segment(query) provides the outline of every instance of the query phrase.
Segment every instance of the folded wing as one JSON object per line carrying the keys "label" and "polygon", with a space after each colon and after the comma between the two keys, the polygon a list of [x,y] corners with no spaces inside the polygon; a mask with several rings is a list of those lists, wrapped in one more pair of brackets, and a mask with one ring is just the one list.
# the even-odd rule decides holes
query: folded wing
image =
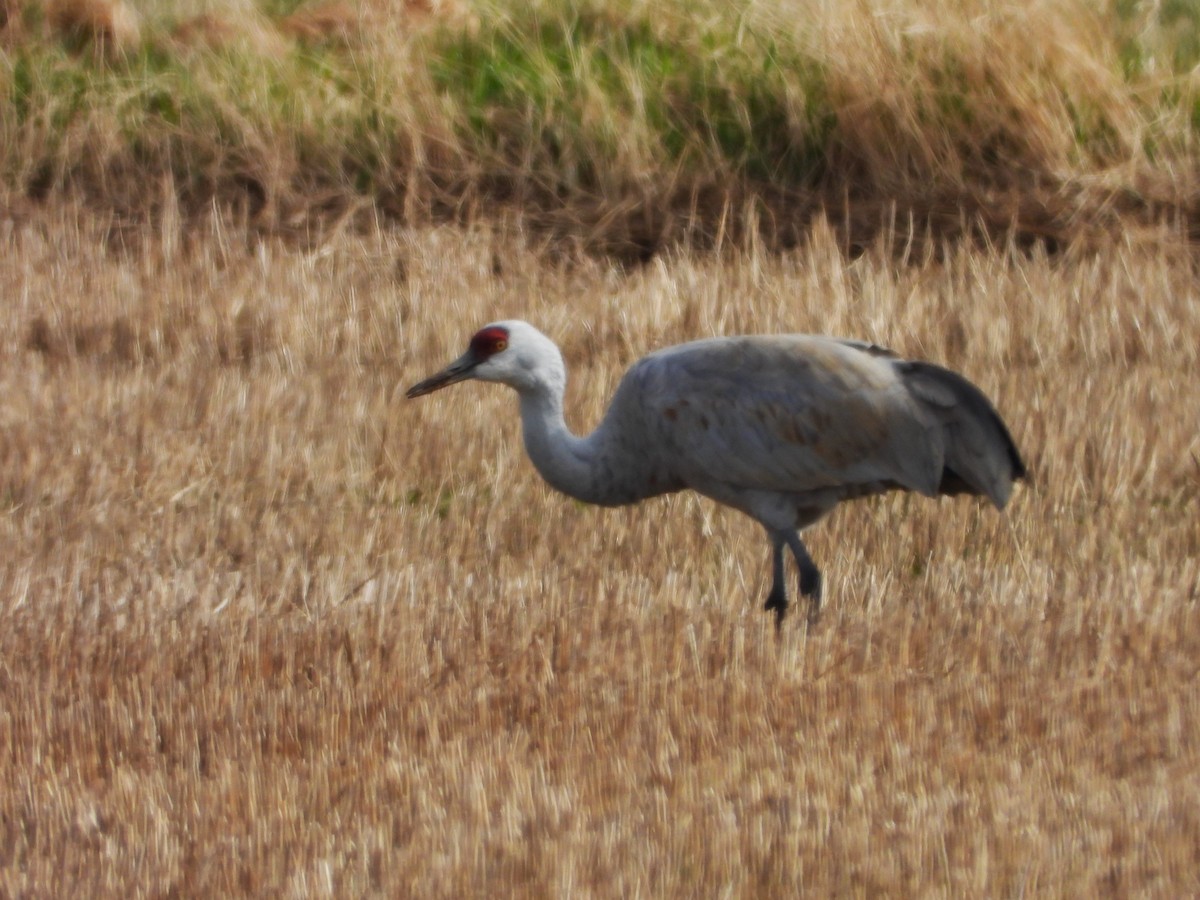
{"label": "folded wing", "polygon": [[647,357],[629,373],[642,400],[645,428],[654,434],[653,444],[669,450],[681,480],[702,492],[709,482],[740,489],[801,493],[839,491],[847,497],[895,487],[936,495],[945,458],[940,428],[908,390],[893,358],[876,346],[813,336],[792,335],[776,337],[724,338],[681,345]]}

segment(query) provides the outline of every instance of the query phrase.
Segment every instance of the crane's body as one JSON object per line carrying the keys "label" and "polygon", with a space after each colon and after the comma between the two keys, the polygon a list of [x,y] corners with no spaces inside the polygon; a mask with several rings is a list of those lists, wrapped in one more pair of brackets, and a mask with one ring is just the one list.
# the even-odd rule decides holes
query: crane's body
{"label": "crane's body", "polygon": [[766,604],[781,624],[788,605],[783,575],[783,547],[790,548],[799,566],[801,592],[811,597],[810,622],[819,610],[820,576],[798,534],[845,500],[900,488],[928,495],[967,493],[984,495],[1002,509],[1025,468],[1004,423],[984,395],[960,375],[930,364],[903,360],[884,349],[862,342],[807,335],[713,338],[670,347],[646,356],[626,372],[600,425],[586,438],[571,435],[561,412],[567,372],[555,344],[526,322],[509,321],[490,324],[475,335],[467,352],[439,374],[409,389],[412,398],[468,378],[504,382],[518,390],[526,450],[549,485],[585,502],[614,506],[689,488],[742,511],[764,525],[772,543],[773,585]]}

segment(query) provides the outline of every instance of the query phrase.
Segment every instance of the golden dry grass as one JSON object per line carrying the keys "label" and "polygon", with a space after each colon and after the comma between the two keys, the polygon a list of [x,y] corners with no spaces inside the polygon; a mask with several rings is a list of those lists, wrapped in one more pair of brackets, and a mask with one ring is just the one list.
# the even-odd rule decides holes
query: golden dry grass
{"label": "golden dry grass", "polygon": [[[6,895],[559,896],[766,895],[1183,895],[1200,889],[1200,616],[1200,472],[1194,395],[1200,323],[1195,261],[1167,234],[1121,235],[1102,253],[1045,258],[951,248],[942,260],[898,266],[904,235],[851,262],[822,227],[796,252],[778,258],[748,246],[701,258],[676,254],[627,275],[594,260],[553,258],[503,228],[340,233],[305,251],[214,221],[201,230],[122,231],[66,210],[5,227],[0,240],[0,892]],[[866,337],[961,369],[997,399],[1034,471],[1003,516],[975,501],[892,497],[845,508],[809,535],[827,578],[827,612],[811,633],[795,616],[779,641],[761,605],[768,577],[765,542],[752,522],[688,495],[609,512],[581,506],[547,491],[522,455],[513,396],[494,386],[468,385],[410,404],[396,392],[454,356],[475,326],[503,314],[527,317],[561,340],[573,376],[567,414],[580,430],[595,423],[625,365],[649,349],[697,335],[804,330]]]}

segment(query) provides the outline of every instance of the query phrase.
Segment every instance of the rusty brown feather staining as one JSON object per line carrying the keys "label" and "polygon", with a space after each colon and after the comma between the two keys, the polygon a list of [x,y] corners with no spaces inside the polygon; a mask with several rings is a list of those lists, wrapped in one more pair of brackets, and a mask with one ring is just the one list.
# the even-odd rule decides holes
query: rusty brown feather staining
{"label": "rusty brown feather staining", "polygon": [[799,417],[791,416],[778,421],[777,434],[786,441],[801,446],[806,446],[812,442],[813,435],[804,426],[802,421]]}
{"label": "rusty brown feather staining", "polygon": [[836,414],[825,406],[816,403],[800,412],[778,404],[766,403],[756,405],[752,413],[762,427],[781,441],[807,449],[830,466],[847,466],[872,453],[888,440],[889,432],[889,418],[886,410],[871,395],[846,396],[843,406]]}
{"label": "rusty brown feather staining", "polygon": [[811,411],[810,418],[810,423],[812,428],[818,435],[832,426],[832,420],[827,411],[822,408],[815,408]]}
{"label": "rusty brown feather staining", "polygon": [[670,421],[675,422],[678,417],[678,411],[673,407],[666,407],[663,411],[663,416]]}
{"label": "rusty brown feather staining", "polygon": [[[875,361],[885,354],[868,352],[855,345],[840,344],[812,341],[804,348],[805,355],[813,362],[815,368],[833,384],[846,391],[866,389],[884,389],[895,382],[895,375],[890,368]],[[846,354],[846,346],[858,350],[859,354]]]}
{"label": "rusty brown feather staining", "polygon": [[842,343],[846,346],[856,349],[870,356],[891,359],[899,359],[899,355],[895,351],[877,344],[867,342],[852,340],[843,340]]}
{"label": "rusty brown feather staining", "polygon": [[832,467],[839,468],[848,468],[858,460],[868,457],[883,441],[884,436],[878,422],[874,422],[876,435],[874,439],[864,433],[856,440],[822,441],[819,437],[810,445],[813,452]]}

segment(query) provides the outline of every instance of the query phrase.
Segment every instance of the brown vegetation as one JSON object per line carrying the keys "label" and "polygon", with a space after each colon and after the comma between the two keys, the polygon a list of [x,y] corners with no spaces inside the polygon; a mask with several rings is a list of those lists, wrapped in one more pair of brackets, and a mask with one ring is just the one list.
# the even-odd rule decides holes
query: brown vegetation
{"label": "brown vegetation", "polygon": [[50,0],[47,4],[47,19],[53,30],[71,44],[91,47],[100,54],[115,55],[127,53],[136,47],[142,37],[139,18],[135,10],[123,0]]}
{"label": "brown vegetation", "polygon": [[[753,235],[780,250],[797,246],[815,221],[826,218],[859,251],[894,217],[919,242],[1018,240],[1053,252],[1132,221],[1151,228],[1168,221],[1200,234],[1196,146],[1200,51],[1165,4],[876,2],[815,7],[778,0],[736,12],[723,3],[642,3],[313,2],[291,12],[246,0],[214,0],[199,17],[184,5],[146,6],[142,24],[126,0],[55,0],[44,25],[34,4],[5,0],[7,67],[0,67],[0,199],[13,203],[84,197],[98,211],[153,221],[167,184],[186,215],[206,217],[213,205],[246,212],[263,231],[302,234],[351,210],[365,228],[379,215],[408,225],[467,221],[488,210],[554,239],[628,262],[644,262],[672,247],[704,248]],[[61,44],[100,52],[61,54]]]}
{"label": "brown vegetation", "polygon": [[[1200,647],[1200,446],[1188,383],[1200,365],[1196,264],[1172,234],[1117,232],[1103,253],[1026,254],[965,248],[895,266],[911,236],[895,231],[852,262],[824,225],[783,256],[728,244],[712,255],[669,254],[628,274],[588,257],[549,257],[520,232],[493,228],[342,231],[305,250],[215,219],[195,230],[168,213],[157,228],[124,228],[58,209],[0,231],[0,894],[11,895],[791,895],[1186,895],[1200,888],[1200,705],[1195,688]],[[1034,471],[1003,516],[978,502],[894,496],[845,508],[809,536],[827,577],[827,615],[812,632],[794,620],[778,641],[758,599],[766,589],[761,537],[745,518],[686,495],[613,512],[579,506],[545,489],[522,454],[513,397],[495,386],[465,386],[425,404],[407,404],[397,391],[455,355],[475,325],[515,313],[561,340],[572,374],[567,416],[581,430],[596,422],[625,366],[648,349],[698,335],[801,330],[860,336],[961,369],[997,399]]]}
{"label": "brown vegetation", "polygon": [[336,0],[328,2],[307,6],[284,18],[279,25],[284,33],[302,41],[315,42],[337,41],[347,43],[357,34],[362,13],[349,3]]}
{"label": "brown vegetation", "polygon": [[289,50],[289,44],[269,20],[262,16],[246,13],[239,15],[236,19],[212,13],[206,13],[181,20],[171,30],[171,38],[180,48],[230,51],[245,48],[258,55],[270,58],[282,57]]}

